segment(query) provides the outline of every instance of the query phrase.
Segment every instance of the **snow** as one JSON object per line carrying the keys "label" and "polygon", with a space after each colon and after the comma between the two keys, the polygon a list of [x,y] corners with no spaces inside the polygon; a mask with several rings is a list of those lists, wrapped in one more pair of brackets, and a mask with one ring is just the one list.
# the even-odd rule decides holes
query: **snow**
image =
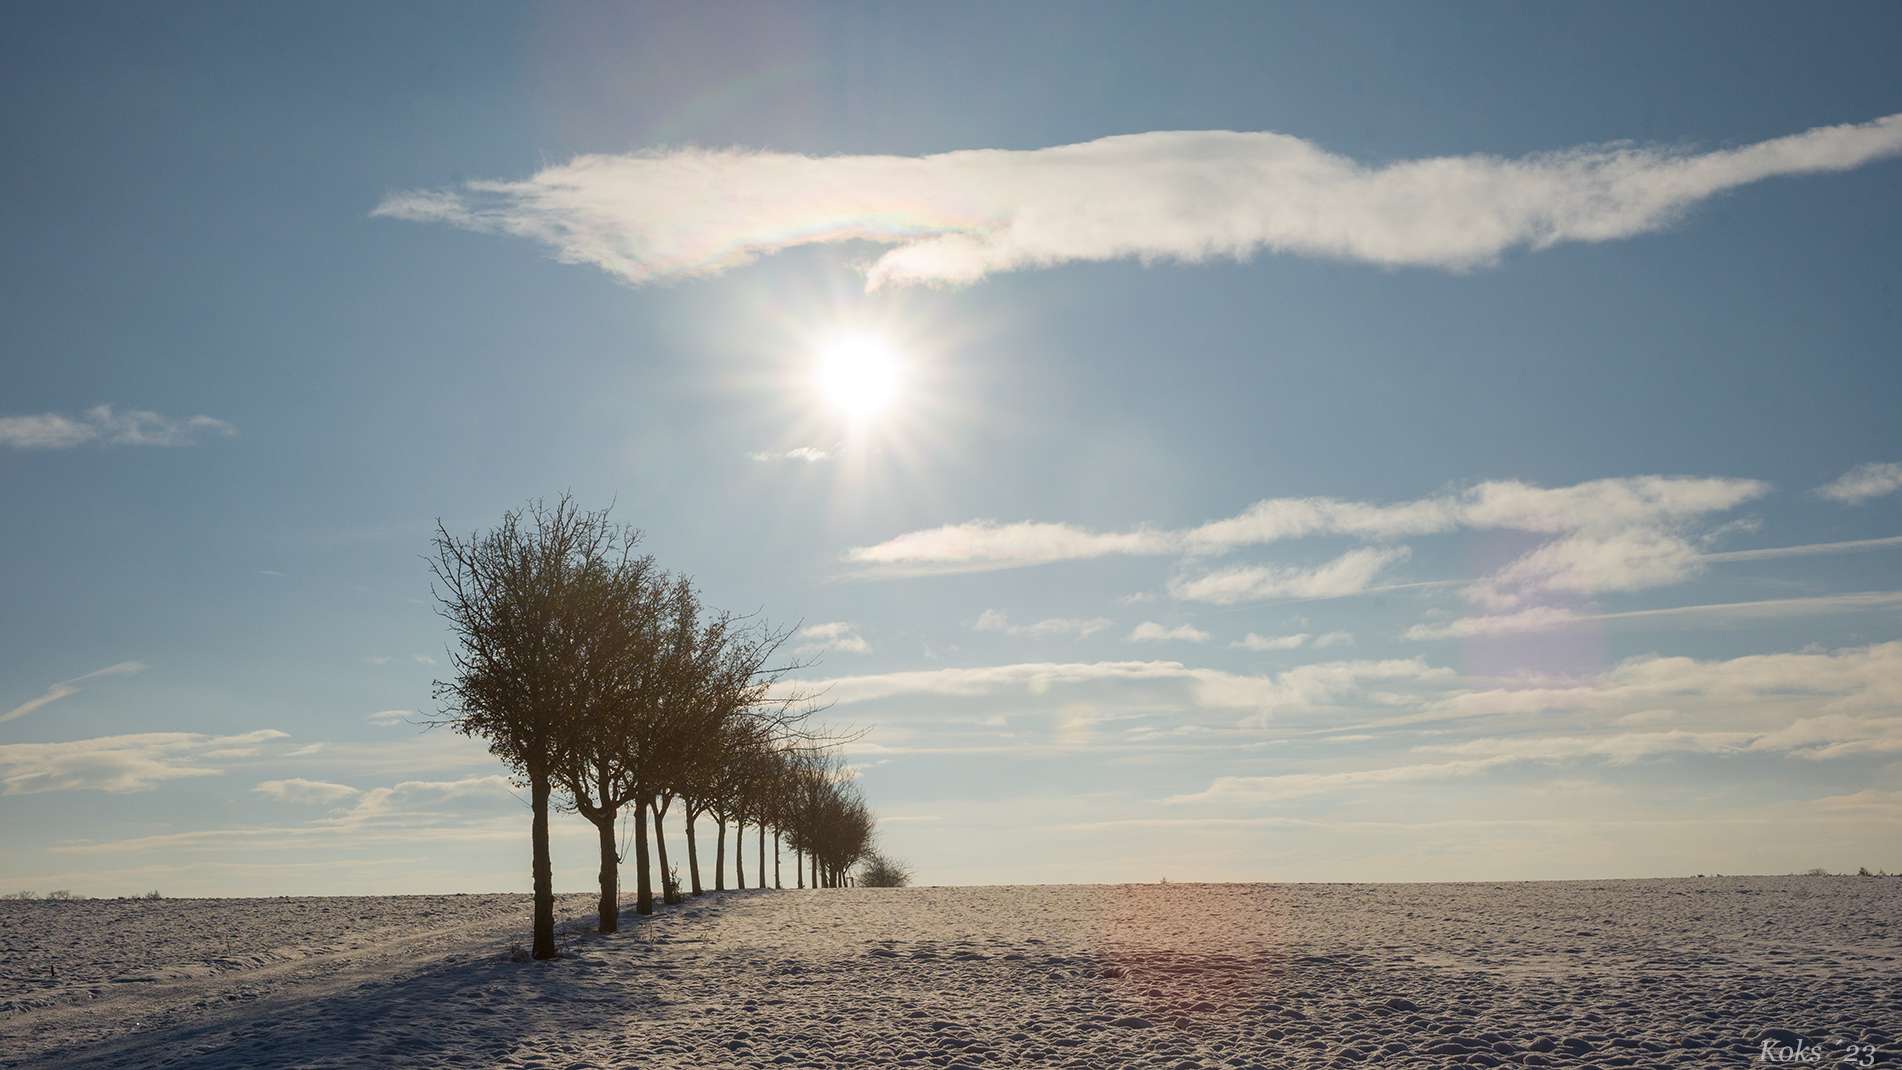
{"label": "snow", "polygon": [[511,948],[528,943],[529,899],[519,895],[0,903],[0,1067],[452,1067],[921,1066],[1202,1067],[1384,1065],[1735,1066],[1800,1037],[1834,1065],[1851,1044],[1875,1046],[1879,1065],[1893,1065],[1902,1010],[1902,879],[1797,876],[1491,884],[1033,886],[727,892],[625,923],[620,935],[594,935],[589,895],[562,895],[556,907],[567,957],[546,963],[512,961]]}

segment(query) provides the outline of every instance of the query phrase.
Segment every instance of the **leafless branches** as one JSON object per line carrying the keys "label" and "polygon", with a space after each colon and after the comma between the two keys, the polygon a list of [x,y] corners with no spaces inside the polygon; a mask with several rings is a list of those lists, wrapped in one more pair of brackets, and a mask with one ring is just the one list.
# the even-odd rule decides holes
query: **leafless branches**
{"label": "leafless branches", "polygon": [[[761,883],[764,887],[764,835],[770,829],[811,862],[815,886],[841,884],[849,868],[870,850],[872,818],[831,747],[840,741],[807,728],[817,701],[780,685],[801,664],[782,655],[791,631],[704,609],[690,580],[661,571],[651,557],[634,554],[641,535],[563,497],[551,506],[539,501],[506,516],[494,530],[459,539],[439,524],[430,561],[439,609],[460,644],[450,653],[453,677],[434,686],[442,716],[430,722],[487,740],[492,752],[529,785],[534,818],[535,958],[555,957],[547,822],[551,798],[595,824],[601,851],[600,928],[607,933],[618,929],[620,882],[616,821],[632,819],[639,913],[654,909],[647,840],[650,813],[663,873],[669,872],[661,820],[678,799],[685,816],[693,895],[704,892],[693,830],[696,817],[713,817],[721,831],[715,885],[724,888],[725,825],[735,824],[735,884],[742,883],[737,836],[750,823],[761,835]],[[664,896],[680,894],[664,881]]]}

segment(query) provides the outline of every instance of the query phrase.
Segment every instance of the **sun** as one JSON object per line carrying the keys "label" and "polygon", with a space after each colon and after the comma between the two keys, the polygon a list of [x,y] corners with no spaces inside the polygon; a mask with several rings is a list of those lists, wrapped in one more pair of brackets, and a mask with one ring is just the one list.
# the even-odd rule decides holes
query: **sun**
{"label": "sun", "polygon": [[822,347],[818,353],[817,380],[819,392],[830,405],[855,423],[872,419],[888,409],[898,394],[902,376],[901,363],[891,344],[875,335],[854,334],[840,337]]}

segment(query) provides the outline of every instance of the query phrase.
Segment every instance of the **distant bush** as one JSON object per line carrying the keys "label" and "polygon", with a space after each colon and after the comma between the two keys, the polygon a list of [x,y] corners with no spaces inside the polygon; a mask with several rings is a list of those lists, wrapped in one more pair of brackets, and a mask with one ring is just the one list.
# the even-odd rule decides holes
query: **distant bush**
{"label": "distant bush", "polygon": [[145,900],[159,900],[163,898],[158,890],[154,889],[144,894],[141,898]]}
{"label": "distant bush", "polygon": [[856,883],[862,887],[881,887],[896,888],[908,886],[915,873],[901,863],[878,852],[872,852],[865,859],[856,877]]}
{"label": "distant bush", "polygon": [[11,900],[35,900],[39,898],[38,894],[29,890],[23,890],[15,892],[0,895],[0,899]]}
{"label": "distant bush", "polygon": [[1822,867],[1816,867],[1806,871],[1805,875],[1816,876],[1824,876],[1831,875],[1829,871]]}
{"label": "distant bush", "polygon": [[65,889],[57,889],[47,893],[46,900],[65,901],[75,901],[84,899],[86,897],[79,895],[75,895],[71,890]]}

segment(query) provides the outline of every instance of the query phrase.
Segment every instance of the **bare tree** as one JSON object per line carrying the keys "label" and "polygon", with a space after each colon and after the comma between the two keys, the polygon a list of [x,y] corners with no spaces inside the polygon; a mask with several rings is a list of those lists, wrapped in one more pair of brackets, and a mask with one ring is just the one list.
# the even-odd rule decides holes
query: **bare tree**
{"label": "bare tree", "polygon": [[708,736],[697,750],[682,779],[680,789],[688,831],[689,857],[695,894],[701,894],[702,886],[693,839],[693,824],[701,814],[713,818],[716,826],[716,843],[713,863],[715,891],[725,891],[727,824],[735,818],[738,793],[745,776],[745,765],[741,757],[760,744],[761,725],[759,721],[736,714],[727,718],[718,731]]}
{"label": "bare tree", "polygon": [[432,687],[443,716],[433,722],[488,741],[492,752],[526,782],[530,792],[534,916],[533,957],[554,959],[552,870],[548,839],[548,810],[555,777],[571,747],[576,723],[588,713],[597,698],[590,672],[598,647],[613,642],[623,624],[622,607],[613,595],[616,574],[630,563],[633,534],[608,524],[606,513],[584,512],[566,494],[551,507],[540,501],[505,515],[495,530],[463,539],[450,535],[439,520],[430,563],[440,612],[460,643],[448,653],[455,676]]}
{"label": "bare tree", "polygon": [[802,834],[814,866],[815,886],[840,887],[845,883],[848,872],[871,848],[874,821],[869,810],[849,779],[835,777],[822,781],[810,801],[810,808],[801,816],[805,822]]}
{"label": "bare tree", "polygon": [[618,932],[620,855],[615,830],[623,807],[641,797],[641,766],[652,747],[647,716],[676,673],[694,614],[690,584],[657,571],[650,557],[623,560],[610,576],[606,589],[618,612],[614,628],[590,649],[585,672],[587,700],[554,775],[574,810],[596,826],[600,856],[598,930],[604,933]]}
{"label": "bare tree", "polygon": [[[672,890],[662,822],[671,804],[684,755],[692,753],[700,739],[716,731],[722,711],[706,697],[723,664],[730,639],[730,619],[723,614],[703,623],[697,595],[688,580],[676,577],[631,592],[628,602],[630,620],[654,619],[663,622],[641,640],[627,644],[615,678],[619,683],[589,722],[588,746],[567,767],[564,780],[579,809],[601,828],[604,874],[615,866],[612,829],[620,808],[632,803],[636,865],[636,913],[652,914],[654,882],[647,849],[648,819],[651,810],[664,902],[680,901]],[[602,931],[611,931],[607,902],[604,891]],[[591,789],[597,794],[589,808],[580,802]],[[643,610],[649,603],[663,607],[657,614]]]}

